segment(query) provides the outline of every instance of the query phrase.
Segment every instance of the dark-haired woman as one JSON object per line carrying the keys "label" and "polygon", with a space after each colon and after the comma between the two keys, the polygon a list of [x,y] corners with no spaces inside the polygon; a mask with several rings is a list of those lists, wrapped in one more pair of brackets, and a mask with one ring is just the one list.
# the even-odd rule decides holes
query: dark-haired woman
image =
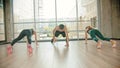
{"label": "dark-haired woman", "polygon": [[103,36],[101,32],[99,30],[92,28],[94,27],[88,26],[86,27],[85,36],[85,41],[87,44],[87,35],[88,33],[91,37],[91,39],[95,41],[96,43],[97,41],[97,48],[101,48],[102,43],[101,42],[98,38],[102,39],[100,40],[110,41],[112,43],[112,47],[115,48],[116,46],[116,41],[109,38]]}
{"label": "dark-haired woman", "polygon": [[36,45],[38,45],[37,41],[37,37],[36,32],[32,29],[25,29],[23,30],[22,30],[18,37],[13,40],[10,44],[11,45],[7,46],[7,49],[9,53],[12,53],[12,48],[15,43],[22,39],[26,36],[27,38],[27,47],[29,52],[32,52],[32,49],[31,44],[32,40],[31,39],[32,35],[35,35],[35,39]]}
{"label": "dark-haired woman", "polygon": [[56,40],[56,36],[57,38],[60,34],[64,37],[66,37],[66,45],[64,45],[68,47],[69,45],[69,40],[67,28],[65,25],[61,24],[57,26],[56,26],[53,31],[53,37],[51,41],[51,43],[54,43]]}

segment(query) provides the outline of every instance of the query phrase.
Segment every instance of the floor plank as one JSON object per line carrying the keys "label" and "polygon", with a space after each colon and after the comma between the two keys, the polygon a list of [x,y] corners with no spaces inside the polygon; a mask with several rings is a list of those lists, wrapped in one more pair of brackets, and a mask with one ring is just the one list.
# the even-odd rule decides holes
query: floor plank
{"label": "floor plank", "polygon": [[39,46],[38,49],[35,45],[35,43],[32,43],[33,50],[33,54],[31,55],[28,54],[27,49],[26,43],[16,43],[13,48],[13,54],[8,55],[6,49],[6,48],[8,44],[2,45],[0,45],[0,68],[120,68],[120,41],[117,41],[117,48],[112,48],[111,44],[108,42],[103,42],[103,44],[102,49],[97,49],[96,47],[96,43],[94,41],[90,40],[89,39],[88,44],[83,43],[86,41],[70,41],[70,46],[68,48],[64,46],[65,44],[65,42],[63,41],[57,41],[54,46],[49,42],[39,42]]}

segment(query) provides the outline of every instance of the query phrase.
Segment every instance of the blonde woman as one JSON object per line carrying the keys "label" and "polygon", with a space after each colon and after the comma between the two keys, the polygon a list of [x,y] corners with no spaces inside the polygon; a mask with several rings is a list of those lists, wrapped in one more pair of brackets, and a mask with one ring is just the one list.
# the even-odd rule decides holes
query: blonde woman
{"label": "blonde woman", "polygon": [[102,42],[101,41],[100,42],[98,38],[102,39],[101,40],[110,41],[112,43],[112,47],[115,48],[116,46],[116,41],[109,38],[103,36],[101,32],[99,30],[92,28],[94,27],[88,26],[84,29],[86,29],[85,32],[85,41],[87,45],[87,38],[88,38],[87,34],[88,34],[92,37],[90,38],[95,41],[96,43],[97,41],[97,48],[100,49],[102,44]]}

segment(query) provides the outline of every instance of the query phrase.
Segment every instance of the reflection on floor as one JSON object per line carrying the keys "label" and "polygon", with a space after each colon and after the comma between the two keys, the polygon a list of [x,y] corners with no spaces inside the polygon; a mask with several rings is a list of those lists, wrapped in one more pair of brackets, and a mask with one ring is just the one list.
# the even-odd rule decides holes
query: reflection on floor
{"label": "reflection on floor", "polygon": [[87,45],[83,42],[85,41],[70,41],[70,45],[69,48],[64,47],[65,43],[64,41],[57,41],[54,46],[49,42],[39,42],[39,46],[40,47],[36,48],[35,43],[32,43],[33,50],[33,54],[31,55],[28,54],[27,49],[26,43],[16,43],[14,46],[13,54],[8,55],[6,50],[6,46],[9,44],[4,45],[0,45],[0,68],[120,68],[120,43],[118,40],[117,46],[118,44],[117,48],[112,48],[111,44],[108,42],[102,42],[105,44],[102,47],[102,49],[97,49],[95,45],[97,44],[94,41],[90,40],[89,40]]}

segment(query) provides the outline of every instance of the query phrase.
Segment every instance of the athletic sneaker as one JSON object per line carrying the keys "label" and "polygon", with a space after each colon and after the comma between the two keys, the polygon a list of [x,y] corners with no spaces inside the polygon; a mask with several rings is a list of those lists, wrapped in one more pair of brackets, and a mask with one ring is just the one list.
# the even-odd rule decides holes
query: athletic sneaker
{"label": "athletic sneaker", "polygon": [[7,51],[10,55],[12,52],[12,46],[10,45],[11,46],[7,46]]}
{"label": "athletic sneaker", "polygon": [[112,47],[115,48],[116,46],[116,41],[112,41]]}
{"label": "athletic sneaker", "polygon": [[28,52],[31,53],[32,53],[32,49],[31,45],[28,45],[27,48],[28,48]]}

